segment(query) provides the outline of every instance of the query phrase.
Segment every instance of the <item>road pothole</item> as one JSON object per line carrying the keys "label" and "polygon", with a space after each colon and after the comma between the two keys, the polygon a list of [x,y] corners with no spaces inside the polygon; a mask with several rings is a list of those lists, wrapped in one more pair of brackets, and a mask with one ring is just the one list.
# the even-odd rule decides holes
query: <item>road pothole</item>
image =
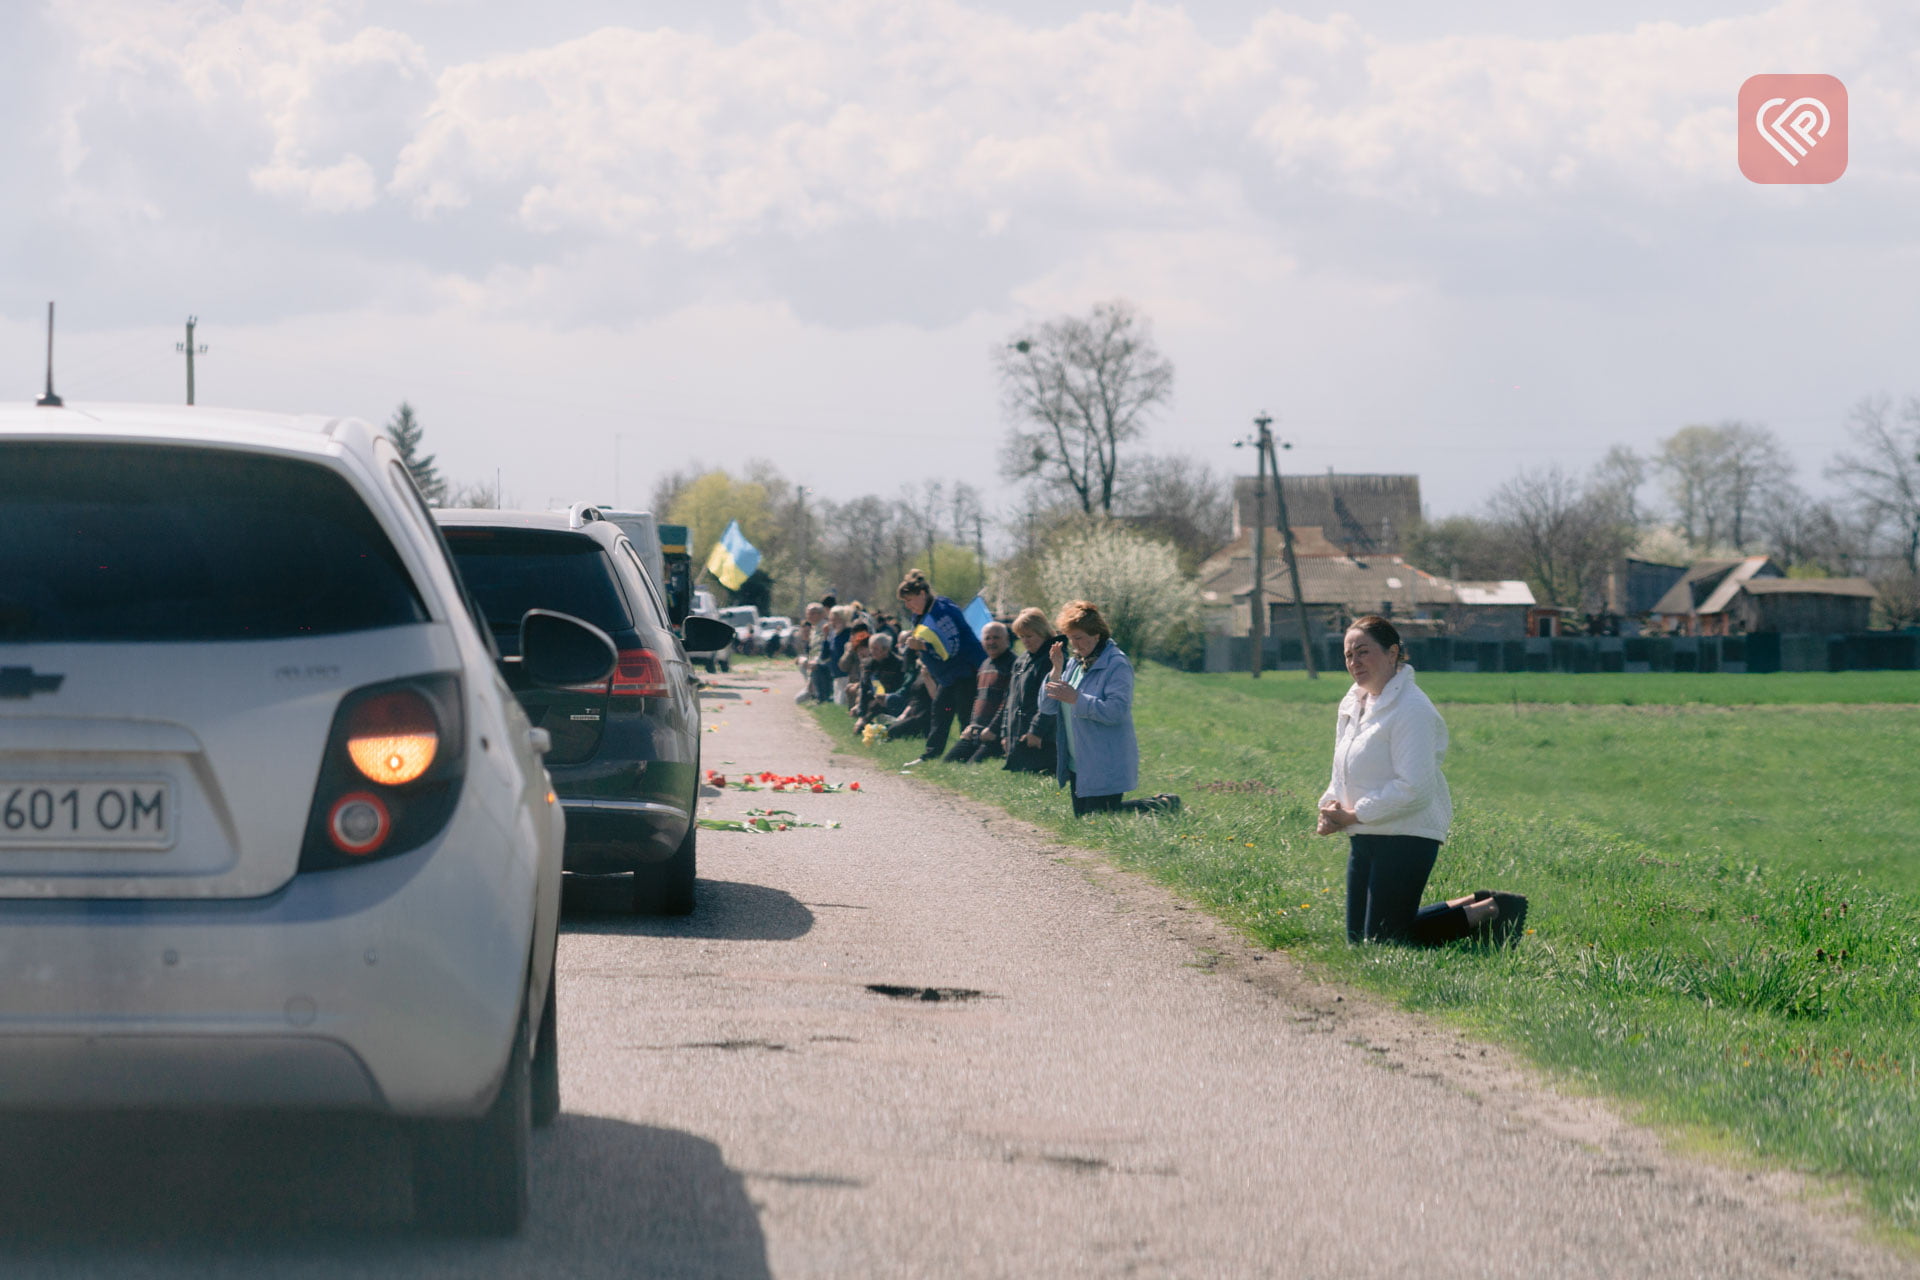
{"label": "road pothole", "polygon": [[991,993],[967,988],[915,986],[879,983],[867,984],[866,989],[873,993],[894,999],[928,1002],[960,1002],[999,998]]}

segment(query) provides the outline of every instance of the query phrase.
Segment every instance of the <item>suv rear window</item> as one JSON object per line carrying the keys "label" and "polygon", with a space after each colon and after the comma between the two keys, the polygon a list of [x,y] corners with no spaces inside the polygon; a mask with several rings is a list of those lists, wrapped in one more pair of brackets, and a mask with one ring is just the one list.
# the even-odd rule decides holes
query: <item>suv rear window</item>
{"label": "suv rear window", "polygon": [[362,499],[342,475],[322,465],[286,458],[207,448],[57,442],[0,442],[0,642],[104,642],[261,640],[359,631],[426,621],[428,613],[396,550]]}
{"label": "suv rear window", "polygon": [[632,618],[613,578],[613,567],[600,544],[592,538],[571,532],[456,526],[442,528],[468,591],[501,638],[514,631],[528,609],[539,608],[570,614],[613,634],[633,628]]}

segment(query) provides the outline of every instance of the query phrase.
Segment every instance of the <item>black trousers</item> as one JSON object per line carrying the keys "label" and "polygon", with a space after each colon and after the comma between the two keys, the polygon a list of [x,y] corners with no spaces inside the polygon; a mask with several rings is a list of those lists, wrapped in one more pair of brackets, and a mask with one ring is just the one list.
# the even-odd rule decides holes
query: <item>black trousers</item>
{"label": "black trousers", "polygon": [[1002,757],[1001,744],[997,739],[991,742],[978,739],[961,738],[957,740],[951,750],[947,752],[945,759],[950,763],[978,763]]}
{"label": "black trousers", "polygon": [[1161,813],[1169,810],[1173,802],[1161,797],[1155,797],[1130,800],[1124,799],[1121,793],[1093,796],[1081,796],[1075,789],[1077,782],[1076,775],[1070,771],[1068,775],[1068,787],[1072,795],[1073,814],[1077,817],[1100,812]]}
{"label": "black trousers", "polygon": [[1038,747],[1030,747],[1015,739],[1009,746],[1004,767],[1007,771],[1046,773],[1052,773],[1056,767],[1056,753],[1051,743]]}
{"label": "black trousers", "polygon": [[970,716],[977,693],[977,677],[971,674],[957,679],[940,689],[933,700],[927,746],[923,754],[928,760],[940,757],[946,748],[951,727],[956,715]]}
{"label": "black trousers", "polygon": [[1354,835],[1350,837],[1350,853],[1347,872],[1346,926],[1349,941],[1407,941],[1420,907],[1420,899],[1437,858],[1439,842],[1428,838],[1399,835]]}

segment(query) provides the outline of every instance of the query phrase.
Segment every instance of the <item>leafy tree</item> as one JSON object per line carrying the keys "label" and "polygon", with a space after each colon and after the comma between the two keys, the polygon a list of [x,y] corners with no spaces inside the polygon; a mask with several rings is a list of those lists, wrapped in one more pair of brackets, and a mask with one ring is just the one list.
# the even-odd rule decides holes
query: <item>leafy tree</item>
{"label": "leafy tree", "polygon": [[771,504],[764,484],[736,480],[724,470],[711,470],[686,484],[674,499],[666,519],[689,528],[689,549],[696,566],[703,567],[709,554],[732,520],[739,520],[742,534],[766,556],[774,522]]}
{"label": "leafy tree", "polygon": [[1087,316],[1064,316],[1019,334],[993,357],[1007,412],[1015,421],[1005,446],[1001,470],[1010,479],[1034,478],[1074,500],[1084,514],[1112,515],[1121,488],[1122,448],[1140,435],[1151,412],[1171,397],[1174,368],[1153,344],[1148,323],[1122,300],[1096,305]]}
{"label": "leafy tree", "polygon": [[1686,538],[1699,549],[1724,540],[1736,548],[1745,548],[1755,512],[1790,476],[1791,468],[1772,431],[1740,422],[1726,422],[1717,426],[1695,425],[1684,427],[1662,443],[1653,464],[1666,480],[1669,497]]}
{"label": "leafy tree", "polygon": [[392,441],[420,491],[430,504],[438,505],[446,499],[447,483],[439,476],[433,455],[422,456],[420,452],[423,431],[409,402],[402,401],[386,428],[386,433]]}
{"label": "leafy tree", "polygon": [[1174,548],[1163,542],[1104,520],[1068,526],[1053,540],[1037,573],[1037,586],[1049,611],[1077,598],[1095,602],[1112,628],[1115,643],[1136,659],[1155,651],[1191,624],[1198,610],[1196,583],[1182,571]]}

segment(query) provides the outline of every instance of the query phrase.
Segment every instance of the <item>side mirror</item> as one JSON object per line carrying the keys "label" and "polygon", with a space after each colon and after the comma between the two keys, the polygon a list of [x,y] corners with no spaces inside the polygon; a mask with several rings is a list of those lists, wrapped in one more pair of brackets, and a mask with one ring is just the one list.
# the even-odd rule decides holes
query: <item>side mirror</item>
{"label": "side mirror", "polygon": [[721,621],[703,616],[688,616],[682,625],[684,649],[696,653],[717,652],[736,642],[737,636],[735,629]]}
{"label": "side mirror", "polygon": [[550,688],[606,682],[617,663],[617,648],[605,631],[571,615],[535,608],[524,615],[520,625],[520,658],[522,675],[535,685]]}

